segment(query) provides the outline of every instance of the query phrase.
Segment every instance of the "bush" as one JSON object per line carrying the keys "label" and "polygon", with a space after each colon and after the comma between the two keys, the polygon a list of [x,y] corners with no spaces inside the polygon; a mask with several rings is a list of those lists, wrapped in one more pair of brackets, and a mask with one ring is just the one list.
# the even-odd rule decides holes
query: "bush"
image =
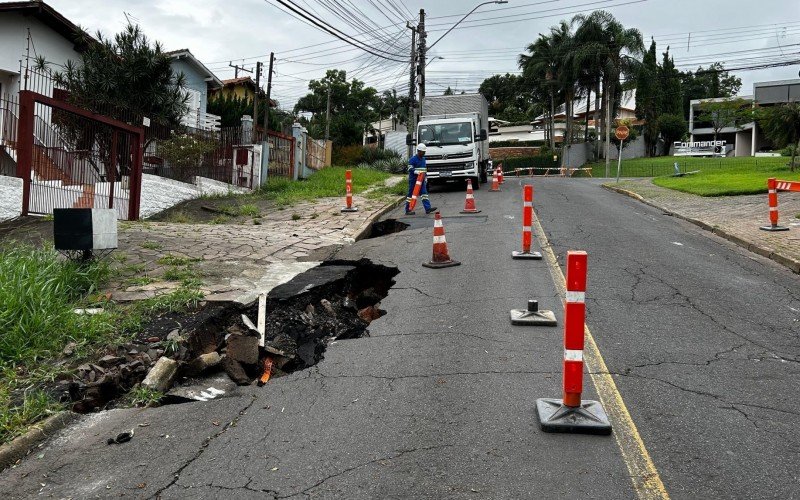
{"label": "bush", "polygon": [[538,141],[534,140],[528,141],[517,141],[508,140],[504,141],[496,141],[490,142],[490,148],[511,147],[541,147],[546,145],[546,141]]}
{"label": "bush", "polygon": [[[555,162],[552,155],[540,155],[538,156],[511,158],[506,159],[501,162],[495,162],[495,166],[502,162],[504,173],[509,172],[509,173],[518,168],[548,168],[559,169],[559,162],[557,158]],[[544,170],[540,170],[535,172],[542,175]]]}
{"label": "bush", "polygon": [[356,166],[362,163],[372,164],[380,160],[387,160],[400,158],[399,154],[392,150],[380,149],[355,145],[334,149],[332,161],[334,165],[345,166]]}
{"label": "bush", "polygon": [[795,151],[798,147],[795,145],[790,145],[785,148],[781,150],[781,156],[787,157],[791,157],[794,155],[796,155]]}

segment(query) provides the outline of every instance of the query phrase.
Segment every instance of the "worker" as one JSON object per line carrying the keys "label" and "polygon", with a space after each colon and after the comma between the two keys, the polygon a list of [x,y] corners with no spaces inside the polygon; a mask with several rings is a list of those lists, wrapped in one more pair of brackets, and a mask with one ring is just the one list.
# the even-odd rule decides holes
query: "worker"
{"label": "worker", "polygon": [[[417,147],[417,153],[409,159],[409,164],[408,169],[409,179],[408,192],[406,200],[405,211],[406,215],[413,215],[416,213],[410,210],[410,204],[417,179],[418,173],[427,173],[425,155],[427,147],[424,143],[420,143]],[[427,215],[436,211],[436,207],[431,206],[427,190],[427,179],[424,179],[420,190],[419,197]]]}

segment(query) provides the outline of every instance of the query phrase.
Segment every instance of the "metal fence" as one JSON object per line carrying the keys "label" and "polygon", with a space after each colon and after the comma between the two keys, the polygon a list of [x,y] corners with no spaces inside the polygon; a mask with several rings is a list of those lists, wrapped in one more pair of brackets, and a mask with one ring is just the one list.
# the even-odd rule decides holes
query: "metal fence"
{"label": "metal fence", "polygon": [[295,139],[291,136],[269,130],[267,137],[267,141],[270,149],[269,154],[268,176],[273,176],[284,177],[292,179],[294,175],[294,148]]}

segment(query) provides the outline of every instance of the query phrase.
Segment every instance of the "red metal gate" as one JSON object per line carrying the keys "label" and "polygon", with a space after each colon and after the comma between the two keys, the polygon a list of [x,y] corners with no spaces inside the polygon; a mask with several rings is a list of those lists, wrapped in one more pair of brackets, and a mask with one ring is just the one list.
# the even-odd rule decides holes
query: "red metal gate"
{"label": "red metal gate", "polygon": [[23,216],[30,213],[49,214],[56,208],[107,208],[116,210],[120,220],[138,220],[141,192],[144,129],[106,116],[93,113],[62,101],[31,91],[20,91],[17,152],[17,176],[23,178]]}

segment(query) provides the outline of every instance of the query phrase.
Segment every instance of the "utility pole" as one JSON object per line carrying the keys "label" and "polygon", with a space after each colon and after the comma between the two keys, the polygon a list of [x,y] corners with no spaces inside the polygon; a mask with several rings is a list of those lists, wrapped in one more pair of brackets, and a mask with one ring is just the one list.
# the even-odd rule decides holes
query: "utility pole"
{"label": "utility pole", "polygon": [[253,143],[255,143],[256,133],[256,127],[258,123],[258,99],[260,91],[260,80],[262,65],[260,61],[256,63],[256,70],[255,89],[253,101]]}
{"label": "utility pole", "polygon": [[331,101],[331,84],[329,80],[328,84],[327,95],[327,102],[326,121],[325,136],[325,140],[328,141],[329,139],[330,123]]}
{"label": "utility pole", "polygon": [[250,70],[249,70],[242,66],[235,65],[234,66],[230,60],[229,63],[229,67],[233,67],[235,70],[235,78],[238,78],[238,75],[240,70],[248,73],[252,73],[254,71]]}
{"label": "utility pole", "polygon": [[267,102],[267,106],[264,119],[264,123],[263,127],[266,135],[268,131],[271,105],[271,95],[272,79],[274,59],[274,52],[271,52],[270,55],[269,70],[268,75],[267,92],[266,96]]}
{"label": "utility pole", "polygon": [[[416,60],[417,51],[416,44],[416,39],[417,29],[409,23],[407,23],[407,28],[411,29],[411,43],[410,66],[409,95],[409,105],[407,121],[408,127],[408,132],[413,135],[416,128],[415,111],[416,87],[416,75],[417,71]],[[411,145],[408,145],[408,156],[410,157],[414,153]]]}
{"label": "utility pole", "polygon": [[420,114],[422,114],[422,102],[425,96],[425,77],[426,55],[426,42],[427,34],[425,30],[425,13],[424,9],[420,9],[420,16],[418,28],[419,36],[419,76],[420,74],[419,83]]}

